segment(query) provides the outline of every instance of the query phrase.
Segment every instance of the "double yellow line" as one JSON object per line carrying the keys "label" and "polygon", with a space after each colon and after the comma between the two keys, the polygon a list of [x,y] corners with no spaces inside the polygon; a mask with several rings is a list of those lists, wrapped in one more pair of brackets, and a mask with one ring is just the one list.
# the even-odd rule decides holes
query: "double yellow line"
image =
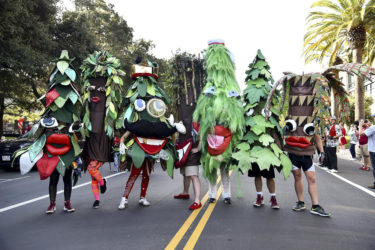
{"label": "double yellow line", "polygon": [[[165,248],[165,250],[171,250],[176,248],[190,227],[197,217],[201,210],[202,210],[208,199],[208,191],[201,201],[202,205],[201,209],[194,210],[187,219],[169,243]],[[213,203],[210,203],[207,208],[205,212],[195,228],[189,239],[183,249],[186,250],[193,249],[197,242],[205,226],[213,211],[215,207],[217,202]],[[218,200],[222,192],[222,188],[220,185],[216,196],[216,200]],[[216,185],[222,180],[220,175],[217,180]],[[231,175],[232,171],[228,174]]]}

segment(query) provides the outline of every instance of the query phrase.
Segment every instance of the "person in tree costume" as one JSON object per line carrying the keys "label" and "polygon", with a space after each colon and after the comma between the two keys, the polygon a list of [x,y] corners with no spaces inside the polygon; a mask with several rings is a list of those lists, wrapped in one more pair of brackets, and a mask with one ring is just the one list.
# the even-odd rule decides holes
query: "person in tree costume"
{"label": "person in tree costume", "polygon": [[184,53],[175,55],[174,65],[173,63],[176,76],[177,91],[176,95],[178,99],[177,102],[179,119],[182,120],[184,125],[187,129],[186,134],[179,134],[176,146],[178,154],[178,161],[175,162],[175,167],[180,168],[180,172],[183,176],[183,192],[173,197],[176,199],[189,199],[190,197],[189,192],[190,182],[192,182],[195,196],[193,204],[188,209],[193,210],[198,209],[202,206],[200,201],[201,185],[199,177],[199,171],[201,154],[200,151],[201,145],[199,140],[198,131],[199,129],[198,124],[192,122],[192,116],[200,93],[202,89],[204,77],[204,60],[186,53]]}
{"label": "person in tree costume", "polygon": [[66,50],[63,50],[52,71],[49,77],[48,89],[47,93],[43,96],[45,106],[45,110],[39,122],[33,126],[29,133],[33,138],[37,138],[34,143],[15,152],[15,157],[20,156],[20,166],[21,174],[26,174],[36,163],[40,176],[41,181],[50,177],[49,190],[50,204],[46,212],[48,214],[54,213],[56,209],[56,204],[57,184],[59,179],[59,175],[63,176],[64,186],[64,197],[65,199],[64,210],[68,212],[74,212],[75,210],[71,205],[70,200],[72,188],[72,173],[74,168],[74,183],[80,174],[76,160],[79,162],[79,156],[81,149],[78,143],[78,133],[82,127],[80,121],[80,115],[82,108],[82,101],[77,87],[75,83],[76,79],[76,74],[71,63],[74,59],[70,59]]}
{"label": "person in tree costume", "polygon": [[201,160],[204,170],[204,176],[209,180],[209,202],[215,202],[216,198],[216,187],[217,171],[220,169],[223,186],[223,195],[224,203],[229,204],[231,203],[230,181],[229,176],[230,160],[234,146],[239,142],[242,137],[242,131],[244,126],[243,107],[240,98],[240,89],[235,78],[235,66],[229,51],[222,40],[213,40],[208,42],[208,48],[206,51],[206,69],[207,81],[202,93],[199,98],[197,104],[193,117],[193,121],[199,123],[199,134],[202,146],[202,155]]}
{"label": "person in tree costume", "polygon": [[335,97],[335,105],[338,109],[339,119],[342,120],[348,119],[349,111],[348,107],[349,103],[343,84],[339,81],[337,72],[342,71],[368,77],[375,72],[374,70],[365,65],[354,63],[348,63],[331,67],[322,73],[314,73],[303,75],[299,75],[288,72],[275,84],[267,100],[266,117],[268,119],[268,112],[271,111],[271,101],[278,86],[282,83],[283,91],[280,108],[286,117],[285,126],[285,142],[284,151],[288,152],[291,161],[293,165],[292,173],[295,179],[295,188],[298,200],[293,210],[298,211],[306,209],[303,197],[303,187],[301,169],[302,167],[307,179],[309,192],[312,202],[312,207],[310,211],[313,214],[329,217],[332,213],[328,213],[319,205],[315,171],[312,158],[317,146],[320,152],[320,163],[324,160],[325,155],[320,135],[326,122],[330,117],[330,94],[332,90]]}
{"label": "person in tree costume", "polygon": [[92,180],[91,185],[95,200],[92,207],[97,209],[100,205],[99,186],[101,194],[106,191],[106,181],[101,175],[99,168],[106,162],[111,161],[111,152],[112,148],[111,141],[113,139],[118,112],[122,102],[121,90],[123,83],[121,77],[125,75],[124,71],[120,69],[120,61],[107,52],[95,52],[87,57],[84,61],[81,67],[82,73],[81,75],[83,82],[82,90],[84,94],[84,112],[83,121],[85,125],[85,133],[86,139],[83,152],[84,159],[88,165],[87,169],[91,176]]}
{"label": "person in tree costume", "polygon": [[131,77],[133,81],[128,89],[124,99],[125,110],[120,120],[123,120],[123,126],[126,131],[121,138],[120,143],[120,152],[122,161],[126,160],[127,166],[130,170],[130,174],[126,184],[125,189],[118,208],[124,210],[128,202],[128,198],[134,183],[142,171],[141,193],[139,203],[144,206],[149,206],[150,202],[146,198],[146,194],[149,182],[149,176],[156,159],[160,159],[161,164],[172,178],[173,174],[174,163],[177,155],[174,144],[170,136],[177,132],[185,134],[186,130],[182,123],[174,123],[173,114],[166,120],[165,114],[170,103],[168,96],[165,93],[157,84],[158,76],[158,65],[142,58],[138,58],[132,68],[132,73]]}
{"label": "person in tree costume", "polygon": [[282,171],[284,178],[288,177],[292,168],[292,164],[287,155],[283,153],[281,144],[283,132],[279,124],[279,120],[280,112],[278,108],[280,95],[276,89],[271,102],[271,106],[266,117],[265,109],[268,96],[273,86],[274,81],[270,72],[270,68],[263,55],[259,49],[256,56],[246,72],[247,76],[245,80],[247,86],[244,92],[243,99],[245,123],[245,131],[241,143],[237,145],[232,157],[236,162],[239,169],[242,173],[248,172],[248,177],[255,177],[255,185],[257,193],[257,198],[253,205],[257,207],[263,206],[262,181],[262,177],[267,178],[267,186],[271,196],[270,200],[272,208],[277,209],[279,208],[276,198],[276,191],[274,177],[274,166],[279,172]]}

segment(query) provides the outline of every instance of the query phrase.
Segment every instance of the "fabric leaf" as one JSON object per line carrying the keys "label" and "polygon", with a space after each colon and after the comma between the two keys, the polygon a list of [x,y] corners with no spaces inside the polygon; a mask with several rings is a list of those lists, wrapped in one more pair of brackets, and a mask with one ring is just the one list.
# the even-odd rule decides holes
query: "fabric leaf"
{"label": "fabric leaf", "polygon": [[262,146],[267,146],[272,142],[274,142],[274,140],[270,135],[266,134],[262,134],[259,138],[259,142],[260,142],[264,145]]}
{"label": "fabric leaf", "polygon": [[69,63],[65,61],[61,61],[63,60],[57,62],[57,67],[61,74],[64,75],[65,71],[68,69],[69,65]]}
{"label": "fabric leaf", "polygon": [[129,149],[128,153],[130,157],[131,157],[134,164],[136,168],[140,168],[141,167],[143,162],[145,159],[145,153],[140,147],[137,143],[134,143],[132,147]]}
{"label": "fabric leaf", "polygon": [[275,143],[272,143],[270,146],[275,154],[277,156],[278,156],[284,152],[278,147],[279,146]]}
{"label": "fabric leaf", "polygon": [[253,131],[248,131],[244,137],[243,136],[243,140],[247,141],[247,143],[252,144],[256,141],[257,141],[259,137],[252,132]]}
{"label": "fabric leaf", "polygon": [[275,155],[274,153],[267,148],[264,148],[260,150],[255,152],[251,152],[251,156],[257,158],[257,163],[261,171],[265,169],[267,169],[268,170],[271,165],[274,166],[280,166],[281,163],[279,159]]}
{"label": "fabric leaf", "polygon": [[284,154],[281,154],[280,158],[282,167],[283,167],[283,175],[286,180],[289,176],[291,172],[293,167],[292,163],[289,158],[289,157]]}
{"label": "fabric leaf", "polygon": [[74,70],[70,68],[68,68],[65,70],[65,74],[69,77],[72,82],[74,82],[76,78],[76,74]]}
{"label": "fabric leaf", "polygon": [[42,134],[31,146],[29,151],[30,159],[32,162],[35,158],[43,148],[45,144],[46,140],[46,135],[44,134]]}

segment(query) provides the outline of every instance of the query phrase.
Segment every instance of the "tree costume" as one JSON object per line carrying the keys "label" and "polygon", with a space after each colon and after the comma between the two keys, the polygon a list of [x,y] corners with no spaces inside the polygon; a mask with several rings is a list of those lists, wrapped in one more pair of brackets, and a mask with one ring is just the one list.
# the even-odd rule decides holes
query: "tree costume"
{"label": "tree costume", "polygon": [[87,169],[92,178],[92,189],[95,199],[93,207],[98,209],[99,205],[99,185],[101,194],[106,191],[106,180],[102,178],[99,169],[105,162],[111,161],[111,141],[114,135],[115,127],[118,114],[122,102],[121,91],[123,84],[121,77],[125,75],[124,71],[120,69],[120,61],[107,52],[95,52],[87,57],[84,61],[81,67],[82,72],[81,76],[83,81],[82,91],[84,94],[84,105],[85,113],[83,117],[83,121],[85,125],[85,131],[86,139],[83,152],[83,155],[88,165]]}
{"label": "tree costume", "polygon": [[[283,132],[279,124],[279,118],[280,112],[278,109],[280,95],[276,89],[274,96],[271,101],[271,106],[268,119],[268,122],[265,117],[265,110],[267,98],[272,88],[274,81],[270,72],[270,66],[269,66],[260,50],[258,50],[256,56],[246,72],[247,76],[245,80],[247,86],[244,92],[243,98],[245,126],[244,136],[236,148],[236,152],[232,156],[239,169],[242,173],[248,172],[250,177],[255,177],[262,176],[273,181],[274,175],[274,166],[280,173],[281,169],[285,179],[291,173],[292,165],[287,155],[281,149],[281,142],[283,139]],[[259,202],[253,206],[261,206],[263,203],[263,196],[258,193]],[[273,207],[278,208],[275,196],[275,192],[271,194],[275,206]],[[243,196],[240,192],[238,195]]]}
{"label": "tree costume", "polygon": [[234,63],[231,59],[231,55],[229,51],[225,46],[223,40],[214,40],[209,42],[206,52],[206,67],[207,81],[202,93],[199,98],[193,117],[193,121],[200,123],[199,133],[202,146],[202,153],[201,162],[204,168],[204,175],[208,180],[210,184],[210,198],[213,203],[216,197],[216,184],[217,172],[220,168],[224,188],[223,193],[224,202],[230,203],[230,186],[228,173],[230,165],[230,161],[233,149],[242,137],[242,132],[244,124],[243,109],[242,103],[240,99],[240,89],[235,78],[235,68]]}
{"label": "tree costume", "polygon": [[[80,131],[81,125],[79,121],[82,108],[82,102],[79,91],[75,84],[76,78],[76,74],[71,63],[74,59],[69,59],[68,52],[63,50],[52,71],[49,77],[48,92],[42,97],[45,101],[45,110],[40,121],[34,125],[30,132],[30,136],[37,138],[34,143],[27,147],[21,149],[15,153],[15,157],[21,155],[20,160],[20,166],[21,174],[25,174],[36,164],[40,175],[40,179],[43,180],[50,177],[49,193],[51,204],[45,213],[52,213],[56,210],[55,203],[59,174],[63,176],[64,182],[65,210],[69,212],[75,211],[70,204],[70,199],[72,187],[72,167],[78,168],[75,161],[81,152],[76,133]],[[76,168],[74,175],[75,184],[80,173]]]}
{"label": "tree costume", "polygon": [[131,172],[125,187],[125,191],[120,203],[119,209],[124,209],[128,201],[128,197],[134,184],[142,170],[142,178],[140,199],[139,203],[146,206],[151,204],[145,199],[149,181],[149,175],[156,159],[160,159],[161,164],[171,177],[173,177],[173,170],[176,154],[174,143],[170,137],[181,127],[180,132],[184,132],[182,123],[178,124],[174,123],[173,115],[167,120],[164,115],[170,102],[168,97],[162,89],[157,85],[158,75],[158,65],[142,58],[138,58],[132,68],[132,73],[131,77],[133,81],[127,91],[124,99],[125,111],[122,115],[123,125],[126,131],[121,139],[120,150],[122,161],[126,160],[127,166]]}

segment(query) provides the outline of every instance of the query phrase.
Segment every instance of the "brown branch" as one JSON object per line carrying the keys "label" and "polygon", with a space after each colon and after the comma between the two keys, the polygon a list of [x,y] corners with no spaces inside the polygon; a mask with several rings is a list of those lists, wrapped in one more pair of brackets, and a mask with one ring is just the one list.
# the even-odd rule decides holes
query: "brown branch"
{"label": "brown branch", "polygon": [[198,102],[197,101],[197,93],[195,85],[195,74],[194,65],[194,61],[192,57],[191,61],[192,65],[192,83],[194,94],[194,103]]}
{"label": "brown branch", "polygon": [[187,82],[185,68],[183,70],[184,83],[185,93],[186,101],[186,105],[188,105],[188,95]]}

